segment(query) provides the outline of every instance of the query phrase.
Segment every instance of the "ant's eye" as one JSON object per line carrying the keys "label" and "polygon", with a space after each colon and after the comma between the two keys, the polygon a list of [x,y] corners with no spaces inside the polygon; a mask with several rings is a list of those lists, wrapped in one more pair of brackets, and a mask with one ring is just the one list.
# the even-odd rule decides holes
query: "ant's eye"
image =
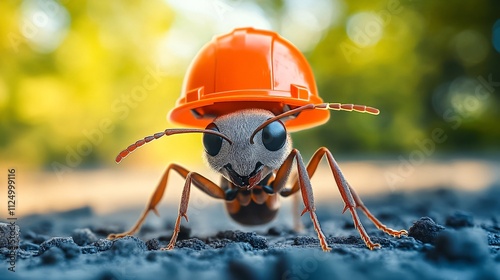
{"label": "ant's eye", "polygon": [[[204,133],[203,138],[203,143],[205,150],[208,154],[212,156],[216,156],[219,152],[222,146],[222,143],[223,139],[219,136],[212,134]],[[219,132],[219,130],[215,124],[214,123],[210,123],[206,128],[207,130],[211,130]]]}
{"label": "ant's eye", "polygon": [[262,141],[267,150],[272,151],[276,151],[280,149],[284,146],[287,136],[286,130],[282,122],[278,120],[271,123],[262,129]]}

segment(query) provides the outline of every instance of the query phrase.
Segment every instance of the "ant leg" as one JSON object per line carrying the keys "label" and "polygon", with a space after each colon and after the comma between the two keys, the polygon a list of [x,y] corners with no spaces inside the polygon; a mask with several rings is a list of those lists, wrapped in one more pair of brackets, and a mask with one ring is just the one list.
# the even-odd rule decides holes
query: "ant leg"
{"label": "ant leg", "polygon": [[[291,212],[293,220],[293,227],[295,232],[299,233],[304,232],[304,226],[301,220],[301,216],[296,214],[300,213],[300,202],[301,196],[300,198],[300,193],[296,192],[300,189],[299,188],[297,184],[297,190],[292,197],[292,207]],[[297,182],[297,174],[295,173],[285,182]]]}
{"label": "ant leg", "polygon": [[152,211],[158,216],[160,215],[156,209],[157,205],[162,198],[165,190],[169,175],[170,171],[173,170],[175,171],[185,179],[189,172],[184,168],[176,164],[170,164],[165,171],[161,179],[149,201],[146,207],[140,217],[135,224],[131,229],[125,232],[117,234],[112,234],[108,235],[107,239],[112,239],[121,238],[128,235],[133,235],[139,230],[143,223],[148,213]]}
{"label": "ant leg", "polygon": [[330,151],[324,147],[320,147],[315,153],[312,157],[308,165],[308,171],[310,171],[312,176],[316,170],[319,163],[323,156],[327,156],[326,157],[342,198],[345,204],[343,212],[349,210],[351,214],[355,228],[357,229],[362,239],[370,250],[381,247],[381,245],[377,243],[373,243],[367,233],[363,226],[355,209],[357,206],[346,180],[343,175],[336,161]]}
{"label": "ant leg", "polygon": [[189,172],[189,171],[179,165],[175,164],[170,164],[165,171],[161,179],[149,201],[145,209],[133,227],[129,230],[125,232],[116,234],[110,234],[107,238],[112,240],[114,239],[121,238],[128,235],[132,235],[136,233],[140,228],[145,220],[146,217],[149,212],[152,211],[159,217],[159,214],[156,207],[162,198],[165,191],[168,179],[169,174],[171,170],[175,171],[184,178],[186,178]]}
{"label": "ant leg", "polygon": [[293,199],[292,202],[293,203],[292,208],[293,219],[294,231],[299,233],[304,232],[304,226],[301,220],[301,216],[297,215],[299,213],[300,209],[300,195],[301,194],[297,193],[291,198]]}
{"label": "ant leg", "polygon": [[298,175],[298,184],[303,200],[305,207],[301,214],[301,216],[307,212],[309,212],[314,228],[317,233],[323,251],[330,251],[331,249],[328,245],[325,236],[322,231],[318,220],[315,211],[314,198],[311,183],[305,166],[302,157],[297,149],[293,149],[283,164],[278,170],[276,174],[276,178],[272,185],[274,192],[278,192],[282,195],[281,190],[284,186],[290,173],[294,159],[297,163]]}
{"label": "ant leg", "polygon": [[164,193],[168,179],[169,174],[171,170],[175,171],[183,177],[185,178],[189,172],[184,168],[176,164],[170,164],[165,171],[161,179],[149,201],[146,207],[140,217],[135,224],[131,229],[125,232],[116,234],[110,234],[107,238],[112,240],[113,239],[121,238],[128,235],[133,235],[139,230],[143,223],[148,213],[152,211],[158,216],[160,215],[156,209],[157,205],[161,199]]}
{"label": "ant leg", "polygon": [[[381,246],[378,244],[374,244],[370,239],[361,223],[360,224],[359,217],[354,208],[360,207],[365,215],[381,230],[393,236],[400,236],[407,233],[405,230],[396,231],[384,225],[370,213],[354,190],[348,183],[344,177],[338,165],[330,151],[326,148],[322,147],[315,152],[310,161],[307,168],[309,176],[312,177],[314,174],[321,159],[326,155],[326,157],[343,200],[345,204],[344,211],[349,210],[353,218],[354,223],[366,245],[371,249]],[[284,190],[284,196],[289,195],[298,189],[297,183],[290,189]]]}
{"label": "ant leg", "polygon": [[[374,223],[377,228],[390,235],[397,237],[408,234],[407,230],[400,230],[398,231],[390,228],[380,222],[365,206],[358,195],[346,180],[332,154],[329,150],[323,147],[318,150],[313,156],[309,165],[314,166],[315,170],[319,162],[325,154],[328,161],[328,163],[337,183],[339,190],[346,205],[344,211],[348,209],[351,213],[355,212],[352,208],[352,200],[354,200],[354,206],[361,209],[366,216]],[[361,227],[357,230],[360,231],[361,236],[365,242],[371,241],[365,231],[363,234],[364,229],[360,223]],[[357,219],[353,217],[355,224]],[[368,243],[367,246],[372,249]],[[366,235],[365,239],[362,235]]]}
{"label": "ant leg", "polygon": [[172,250],[175,246],[179,231],[180,231],[181,219],[183,216],[187,223],[188,221],[187,212],[190,194],[191,184],[192,183],[201,190],[212,197],[221,199],[225,199],[225,192],[217,185],[208,179],[199,174],[195,172],[190,172],[185,178],[185,182],[180,203],[178,217],[177,217],[174,229],[173,234],[169,243],[166,248],[162,248],[162,250]]}

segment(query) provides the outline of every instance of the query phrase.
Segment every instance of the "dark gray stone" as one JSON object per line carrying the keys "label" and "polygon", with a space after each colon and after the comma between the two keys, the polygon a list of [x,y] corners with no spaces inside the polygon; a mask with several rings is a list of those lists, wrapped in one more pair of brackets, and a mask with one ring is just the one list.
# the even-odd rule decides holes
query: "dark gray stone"
{"label": "dark gray stone", "polygon": [[434,244],[434,242],[438,234],[446,228],[435,223],[431,218],[427,217],[423,217],[418,220],[410,227],[409,232],[409,236],[421,241],[421,242],[426,243]]}
{"label": "dark gray stone", "polygon": [[154,238],[147,241],[146,242],[147,249],[151,251],[152,250],[159,250],[161,248],[159,240],[155,238]]}

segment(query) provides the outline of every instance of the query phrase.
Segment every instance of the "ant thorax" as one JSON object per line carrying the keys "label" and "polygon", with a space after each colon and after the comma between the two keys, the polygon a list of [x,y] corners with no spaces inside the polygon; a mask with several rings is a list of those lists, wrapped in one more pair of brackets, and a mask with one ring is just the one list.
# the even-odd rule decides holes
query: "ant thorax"
{"label": "ant thorax", "polygon": [[218,172],[238,187],[252,188],[269,174],[281,166],[291,151],[292,147],[291,138],[284,125],[280,120],[273,121],[261,129],[257,130],[265,121],[276,116],[269,111],[258,109],[246,109],[217,117],[206,129],[214,130],[226,136],[231,142],[228,141],[217,135],[205,133],[203,139],[205,149],[204,158],[206,163],[213,169]]}

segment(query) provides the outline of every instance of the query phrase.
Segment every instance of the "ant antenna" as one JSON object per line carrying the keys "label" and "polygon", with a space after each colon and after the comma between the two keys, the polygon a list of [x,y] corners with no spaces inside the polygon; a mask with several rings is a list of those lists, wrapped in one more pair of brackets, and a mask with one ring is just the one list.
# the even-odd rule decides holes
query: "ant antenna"
{"label": "ant antenna", "polygon": [[285,112],[269,119],[262,123],[252,134],[250,138],[250,143],[254,144],[253,138],[257,133],[269,124],[277,120],[288,116],[293,115],[305,110],[309,110],[318,109],[323,110],[346,111],[353,111],[362,113],[366,113],[374,115],[377,115],[381,112],[376,108],[363,105],[350,104],[332,103],[323,103],[319,104],[308,104]]}
{"label": "ant antenna", "polygon": [[226,136],[220,132],[208,129],[166,129],[165,131],[153,134],[153,135],[145,137],[142,139],[137,141],[129,146],[118,154],[115,160],[117,164],[119,163],[126,157],[135,150],[145,144],[150,142],[163,136],[168,136],[176,134],[191,133],[206,133],[216,135],[226,140],[232,145],[232,141]]}

